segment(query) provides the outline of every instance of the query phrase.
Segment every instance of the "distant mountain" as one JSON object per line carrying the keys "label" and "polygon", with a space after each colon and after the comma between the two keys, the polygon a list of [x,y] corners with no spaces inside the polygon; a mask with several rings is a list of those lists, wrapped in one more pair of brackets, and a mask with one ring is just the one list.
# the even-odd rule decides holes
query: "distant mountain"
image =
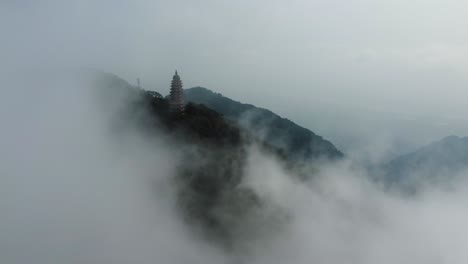
{"label": "distant mountain", "polygon": [[282,150],[284,154],[291,158],[298,158],[308,160],[314,160],[323,158],[328,159],[338,159],[344,156],[331,142],[327,140],[307,129],[302,127],[287,119],[281,117],[269,110],[257,107],[253,105],[238,102],[202,87],[196,87],[185,90],[185,97],[187,101],[202,104],[222,114],[227,118],[235,121],[240,124],[243,128],[248,130],[256,136],[263,139],[270,144]]}
{"label": "distant mountain", "polygon": [[455,177],[468,168],[468,137],[449,136],[439,141],[430,144],[419,149],[414,152],[398,157],[385,165],[386,182],[390,184],[396,184],[410,186],[424,181],[425,183],[435,181],[447,181]]}

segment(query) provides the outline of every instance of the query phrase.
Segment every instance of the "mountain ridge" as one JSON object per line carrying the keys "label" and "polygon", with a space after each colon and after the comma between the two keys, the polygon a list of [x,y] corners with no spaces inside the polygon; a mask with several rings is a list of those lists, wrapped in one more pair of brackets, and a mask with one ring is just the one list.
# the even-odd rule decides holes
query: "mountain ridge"
{"label": "mountain ridge", "polygon": [[311,160],[330,159],[339,159],[344,157],[344,154],[335,147],[332,143],[308,129],[298,125],[289,119],[281,117],[270,110],[253,105],[239,102],[203,87],[195,87],[184,90],[184,95],[187,101],[205,105],[210,108],[222,114],[227,118],[238,122],[241,126],[267,141],[271,143],[272,145],[281,149],[288,155],[298,158],[304,158],[305,161]]}
{"label": "mountain ridge", "polygon": [[[158,96],[134,86],[112,74],[101,74],[98,86],[99,103],[109,112],[108,105],[114,106],[116,110],[111,117],[113,134],[117,136],[117,140],[128,131],[140,133],[150,142],[154,137],[162,137],[181,154],[171,179],[176,196],[178,211],[189,226],[194,226],[193,231],[225,249],[241,247],[246,238],[263,233],[268,234],[282,226],[288,219],[288,212],[265,199],[251,188],[241,183],[246,175],[252,148],[259,150],[263,155],[274,157],[284,169],[295,167],[296,161],[265,141],[260,140],[240,127],[233,121],[225,118],[219,113],[205,106],[190,102],[186,104],[184,113],[175,115],[169,111],[169,100]],[[267,221],[252,221],[257,214],[265,214]],[[300,179],[301,175],[295,174],[291,171],[291,176]],[[270,175],[265,175],[266,181]]]}

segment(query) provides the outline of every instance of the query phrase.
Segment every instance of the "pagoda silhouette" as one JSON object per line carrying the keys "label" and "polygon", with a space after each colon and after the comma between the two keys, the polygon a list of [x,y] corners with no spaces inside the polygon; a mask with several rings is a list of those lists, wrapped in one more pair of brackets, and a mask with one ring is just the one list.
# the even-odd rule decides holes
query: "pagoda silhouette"
{"label": "pagoda silhouette", "polygon": [[182,114],[184,111],[184,96],[183,85],[180,77],[178,74],[177,70],[176,70],[172,80],[171,85],[169,99],[169,110],[171,114]]}

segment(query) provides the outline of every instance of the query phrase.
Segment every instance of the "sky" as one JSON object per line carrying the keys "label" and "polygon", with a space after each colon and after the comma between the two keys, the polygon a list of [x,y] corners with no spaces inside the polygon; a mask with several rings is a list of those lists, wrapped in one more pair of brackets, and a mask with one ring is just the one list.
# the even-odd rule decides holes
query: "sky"
{"label": "sky", "polygon": [[170,79],[175,68],[179,70],[186,87],[203,86],[234,99],[264,107],[295,121],[330,139],[347,152],[365,153],[366,144],[356,144],[366,138],[375,141],[389,140],[389,146],[400,142],[415,142],[394,152],[402,152],[451,134],[468,135],[468,127],[460,124],[465,123],[468,110],[465,101],[468,96],[468,38],[466,13],[468,2],[460,0],[378,0],[341,0],[241,1],[120,1],[60,1],[54,0],[22,1],[2,0],[0,4],[0,26],[2,37],[0,48],[1,65],[8,70],[34,71],[45,68],[90,67],[114,73],[133,83],[139,77],[144,88],[167,94]]}

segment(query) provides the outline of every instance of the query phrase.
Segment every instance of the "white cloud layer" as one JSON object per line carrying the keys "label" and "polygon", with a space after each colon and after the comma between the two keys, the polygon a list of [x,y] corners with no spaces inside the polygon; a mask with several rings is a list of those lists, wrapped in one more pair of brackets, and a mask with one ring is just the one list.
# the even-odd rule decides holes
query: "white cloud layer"
{"label": "white cloud layer", "polygon": [[246,178],[243,183],[272,205],[285,209],[290,215],[288,224],[269,234],[246,241],[244,251],[228,253],[194,235],[180,219],[175,204],[175,193],[169,182],[180,161],[178,154],[161,135],[151,140],[131,131],[118,140],[111,136],[108,125],[109,113],[101,112],[84,87],[52,78],[44,82],[34,82],[35,86],[17,86],[10,97],[1,99],[2,127],[1,147],[0,209],[2,216],[0,223],[0,256],[2,263],[187,263],[370,263],[466,263],[468,256],[464,246],[468,231],[465,227],[468,217],[465,206],[468,199],[466,181],[461,180],[451,188],[430,188],[418,195],[406,197],[384,192],[377,184],[370,182],[363,171],[346,161],[340,164],[324,165],[309,183],[297,182],[274,159],[254,150],[250,151]]}

